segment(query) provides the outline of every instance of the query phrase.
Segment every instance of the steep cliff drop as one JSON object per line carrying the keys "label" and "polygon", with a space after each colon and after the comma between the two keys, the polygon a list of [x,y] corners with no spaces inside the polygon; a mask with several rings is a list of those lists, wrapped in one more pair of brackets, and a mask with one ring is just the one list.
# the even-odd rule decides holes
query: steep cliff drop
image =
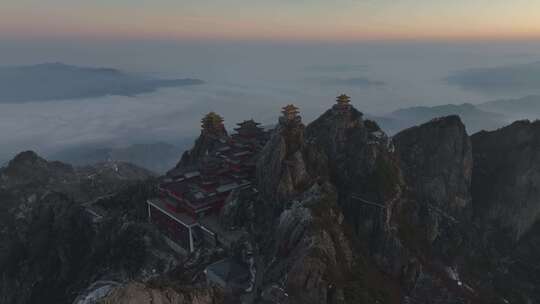
{"label": "steep cliff drop", "polygon": [[[378,152],[362,146],[370,139],[381,143],[385,150],[391,144],[383,133],[370,134],[370,130],[366,128],[360,114],[342,96],[335,107],[306,128],[301,123],[295,107],[286,107],[273,136],[264,149],[258,163],[257,172],[262,204],[278,206],[278,212],[270,223],[275,229],[269,231],[269,238],[261,240],[258,247],[269,249],[262,254],[265,264],[262,270],[264,277],[260,286],[262,297],[276,303],[286,299],[292,303],[345,303],[387,301],[396,300],[397,290],[368,260],[358,245],[354,244],[356,238],[351,223],[375,221],[384,226],[385,220],[378,207],[373,220],[369,214],[362,218],[359,213],[349,214],[351,222],[343,215],[340,196],[352,197],[350,189],[355,187],[348,179],[347,174],[354,175],[352,166],[369,167],[368,160],[361,158],[367,155],[372,156]],[[347,157],[359,151],[363,152],[348,163]],[[353,151],[352,139],[359,141]],[[389,283],[388,288],[383,288],[383,282]],[[370,172],[361,174],[373,175],[374,168]],[[347,183],[340,185],[339,180]]]}
{"label": "steep cliff drop", "polygon": [[453,263],[452,259],[456,257],[466,232],[470,228],[472,212],[472,206],[470,189],[472,174],[472,146],[464,126],[459,117],[455,115],[436,119],[416,127],[405,130],[397,134],[393,137],[400,159],[400,164],[408,189],[409,199],[403,204],[400,216],[401,220],[401,238],[414,243],[414,247],[422,248],[428,253],[440,258],[444,258],[447,263]]}

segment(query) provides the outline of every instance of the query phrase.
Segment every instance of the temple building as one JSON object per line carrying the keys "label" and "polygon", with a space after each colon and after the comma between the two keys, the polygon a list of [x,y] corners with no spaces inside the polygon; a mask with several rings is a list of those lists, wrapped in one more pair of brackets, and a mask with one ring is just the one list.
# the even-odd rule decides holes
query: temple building
{"label": "temple building", "polygon": [[[198,247],[220,245],[227,246],[230,242],[232,232],[221,229],[217,217],[226,200],[233,191],[251,188],[255,178],[255,157],[262,148],[268,139],[269,134],[252,119],[238,124],[237,132],[230,137],[224,138],[214,150],[203,157],[196,167],[181,167],[169,172],[168,176],[159,184],[158,189],[159,197],[147,200],[149,221],[155,224],[174,245],[179,247],[179,251],[192,252]],[[226,133],[221,116],[211,112],[202,119],[202,134],[212,136]]]}
{"label": "temple building", "polygon": [[260,127],[260,123],[255,122],[253,119],[249,119],[251,120],[246,120],[237,124],[238,126],[235,130],[237,134],[237,136],[241,138],[250,139],[255,138],[263,133],[264,133],[264,129]]}
{"label": "temple building", "polygon": [[296,124],[301,123],[301,117],[299,114],[299,109],[295,106],[292,104],[290,104],[282,108],[282,117],[279,118],[280,123],[287,125],[292,124]]}
{"label": "temple building", "polygon": [[214,112],[209,112],[201,121],[201,134],[208,135],[216,137],[226,136],[227,134],[223,121],[224,121],[222,117]]}
{"label": "temple building", "polygon": [[336,103],[333,107],[334,110],[340,113],[343,113],[348,111],[352,107],[350,103],[350,97],[344,94],[340,95],[336,98]]}
{"label": "temple building", "polygon": [[269,138],[269,133],[264,130],[264,128],[260,127],[260,123],[255,122],[252,118],[251,120],[246,120],[237,124],[239,126],[235,129],[236,133],[232,135],[233,141],[249,146],[252,150],[260,150],[264,145]]}

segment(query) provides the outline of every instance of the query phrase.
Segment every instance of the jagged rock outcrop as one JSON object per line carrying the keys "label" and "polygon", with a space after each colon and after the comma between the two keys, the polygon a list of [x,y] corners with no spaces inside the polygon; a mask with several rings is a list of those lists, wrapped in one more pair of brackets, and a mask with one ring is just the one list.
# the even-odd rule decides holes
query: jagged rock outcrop
{"label": "jagged rock outcrop", "polygon": [[413,127],[396,134],[393,138],[400,160],[401,169],[409,191],[407,201],[403,203],[400,216],[402,237],[410,241],[417,241],[414,245],[424,247],[430,252],[441,254],[450,259],[456,255],[456,250],[463,240],[463,233],[460,228],[467,229],[470,222],[472,211],[470,188],[472,172],[472,149],[470,141],[463,124],[458,116],[449,116],[432,120],[419,126]]}
{"label": "jagged rock outcrop", "polygon": [[327,162],[329,180],[336,188],[338,192],[338,201],[348,221],[358,236],[371,243],[369,248],[374,249],[378,239],[389,239],[385,234],[390,231],[392,213],[401,195],[402,181],[392,142],[378,126],[375,122],[363,119],[363,114],[351,106],[342,107],[338,104],[326,112],[308,126],[306,130],[306,141],[323,151],[323,157]]}
{"label": "jagged rock outcrop", "polygon": [[530,229],[535,222],[540,218],[540,121],[518,121],[504,128],[490,132],[479,132],[471,137],[473,145],[474,164],[472,184],[472,191],[476,218],[486,222],[491,222],[502,228],[506,228],[511,231],[512,239],[517,240]]}
{"label": "jagged rock outcrop", "polygon": [[235,229],[248,226],[256,221],[255,207],[257,199],[257,192],[250,188],[246,189],[235,190],[226,201],[220,212],[219,216],[220,224],[229,229]]}
{"label": "jagged rock outcrop", "polygon": [[536,303],[540,301],[540,294],[537,287],[540,276],[540,270],[535,266],[537,257],[540,253],[540,220],[540,122],[518,121],[510,125],[495,131],[488,132],[482,131],[471,136],[473,151],[472,197],[474,210],[473,225],[471,229],[472,241],[468,248],[463,269],[467,271],[468,277],[476,286],[491,293],[501,303]]}
{"label": "jagged rock outcrop", "polygon": [[320,158],[323,156],[312,146],[306,144],[304,137],[304,131],[305,127],[302,123],[299,117],[289,119],[285,117],[281,117],[280,122],[274,131],[269,141],[261,152],[257,161],[257,185],[263,196],[269,201],[276,201],[276,205],[282,205],[278,202],[282,202],[292,197],[301,193],[312,185],[325,169],[326,160]]}
{"label": "jagged rock outcrop", "polygon": [[303,197],[280,215],[274,236],[275,240],[273,263],[269,265],[266,280],[272,282],[283,282],[283,290],[289,295],[291,303],[338,303],[336,298],[343,297],[343,286],[339,284],[348,276],[353,263],[353,255],[351,245],[343,230],[343,216],[335,204],[335,194],[323,192],[329,191],[320,186],[316,185],[302,195]]}
{"label": "jagged rock outcrop", "polygon": [[[364,123],[359,112],[353,112],[353,118],[344,121],[342,117],[331,112],[308,127],[312,128],[310,137],[304,137],[304,127],[296,113],[296,108],[289,106],[284,109],[284,115],[270,140],[261,153],[257,166],[258,187],[264,202],[279,206],[276,220],[277,230],[266,231],[273,235],[273,254],[265,258],[270,262],[265,269],[263,294],[268,297],[273,294],[274,302],[286,296],[291,303],[344,303],[347,297],[354,297],[351,289],[363,289],[357,286],[353,287],[344,284],[354,276],[352,269],[355,263],[352,246],[349,237],[345,233],[347,224],[338,203],[338,194],[331,184],[340,185],[338,181],[346,181],[347,186],[351,185],[346,175],[356,168],[346,168],[355,162],[346,163],[346,153],[353,153],[347,145],[348,136],[358,136],[367,142],[370,133],[364,129]],[[265,239],[259,247],[265,248]]]}
{"label": "jagged rock outcrop", "polygon": [[221,296],[217,290],[212,288],[204,288],[198,289],[194,288],[180,292],[169,287],[159,288],[151,287],[141,283],[131,283],[124,286],[113,291],[105,298],[98,303],[103,304],[218,304],[223,302],[218,300]]}
{"label": "jagged rock outcrop", "polygon": [[150,178],[154,176],[151,172],[128,163],[116,162],[101,163],[90,166],[76,167],[56,161],[48,161],[42,158],[32,151],[27,151],[19,154],[4,168],[0,168],[0,191],[10,192],[12,196],[19,199],[16,203],[27,203],[33,201],[42,194],[53,191],[64,193],[78,202],[83,202],[103,195],[110,194],[130,184]]}
{"label": "jagged rock outcrop", "polygon": [[[428,287],[431,293],[418,292],[419,279],[429,277],[440,280],[453,282],[444,271],[437,272],[432,269],[439,267],[443,269],[450,266],[440,265],[426,258],[432,251],[451,261],[456,253],[455,248],[461,244],[464,237],[453,219],[458,219],[468,223],[470,219],[471,207],[469,191],[472,165],[471,146],[463,125],[457,117],[444,118],[437,122],[407,131],[394,140],[390,140],[375,123],[362,118],[362,114],[352,107],[346,108],[334,106],[306,128],[306,141],[322,149],[328,162],[330,182],[337,188],[339,204],[355,233],[355,239],[366,246],[371,259],[376,263],[377,267],[393,279],[398,280],[404,296],[414,297],[420,294],[426,296],[438,294],[442,297],[453,298],[453,291],[442,293],[434,292],[446,284]],[[394,144],[401,145],[401,151],[395,151]],[[427,203],[435,207],[428,210]]]}
{"label": "jagged rock outcrop", "polygon": [[2,170],[1,180],[3,185],[5,188],[23,184],[31,184],[40,183],[47,186],[52,183],[57,184],[72,178],[75,170],[72,166],[59,162],[49,162],[42,158],[32,151],[26,151],[20,153],[9,162],[7,167]]}
{"label": "jagged rock outcrop", "polygon": [[355,244],[355,239],[337,201],[337,194],[333,186],[327,183],[316,183],[295,200],[289,209],[284,210],[279,217],[273,236],[273,249],[264,275],[263,298],[278,303],[393,303],[397,301],[399,291],[373,264]]}
{"label": "jagged rock outcrop", "polygon": [[400,159],[400,163],[403,175],[408,186],[412,188],[416,199],[430,205],[451,216],[458,218],[466,217],[471,209],[471,199],[470,188],[472,173],[472,149],[470,141],[463,124],[458,116],[448,116],[432,120],[419,126],[410,128],[395,135],[392,140],[396,146]]}
{"label": "jagged rock outcrop", "polygon": [[[32,152],[24,152],[11,161],[6,168],[0,170],[0,303],[71,303],[78,292],[96,280],[106,277],[122,280],[132,277],[142,277],[171,266],[175,259],[158,234],[152,227],[138,222],[134,214],[139,202],[144,210],[144,187],[132,185],[151,176],[147,171],[128,164],[110,163],[82,168],[77,168],[57,162],[49,162]],[[107,199],[105,208],[114,209],[109,216],[105,214],[99,224],[93,223],[82,202],[102,198]],[[122,193],[122,188],[133,186],[127,193]],[[121,205],[128,210],[121,213]]]}
{"label": "jagged rock outcrop", "polygon": [[[244,301],[252,299],[266,303],[426,303],[448,304],[461,303],[539,303],[540,270],[536,266],[540,246],[540,122],[520,121],[498,131],[478,133],[469,138],[458,116],[443,117],[403,131],[390,140],[373,121],[363,119],[363,114],[352,107],[347,96],[341,95],[334,106],[305,128],[294,105],[287,106],[270,140],[258,155],[256,188],[235,190],[218,215],[223,229],[242,230],[243,236],[228,249],[197,251],[182,263],[172,254],[153,227],[145,223],[145,199],[156,194],[155,180],[133,185],[133,181],[146,178],[144,171],[114,163],[82,168],[46,161],[30,151],[17,156],[0,174],[0,302],[19,304],[41,302],[65,303],[79,297],[105,296],[101,303],[196,303],[239,303],[236,293],[228,300],[215,288],[208,286],[202,274],[206,266],[225,257],[239,259],[249,270],[250,294],[241,295]],[[221,118],[212,114],[203,121],[203,131],[195,146],[180,162],[182,169],[194,165],[228,139]],[[92,223],[79,202],[99,198],[93,205],[107,211],[104,220]],[[110,281],[108,289],[98,289]]]}
{"label": "jagged rock outcrop", "polygon": [[[229,140],[229,137],[223,123],[223,118],[214,112],[210,112],[201,121],[201,135],[196,139],[194,147],[190,150],[185,152],[182,156],[180,162],[176,165],[175,169],[190,167],[196,166],[205,156],[213,152],[225,142]],[[174,174],[174,169],[167,174]]]}

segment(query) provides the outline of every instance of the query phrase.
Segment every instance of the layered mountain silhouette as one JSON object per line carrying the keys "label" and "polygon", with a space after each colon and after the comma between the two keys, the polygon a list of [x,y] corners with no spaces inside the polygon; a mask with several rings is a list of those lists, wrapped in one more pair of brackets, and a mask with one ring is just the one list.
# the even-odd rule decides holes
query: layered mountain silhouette
{"label": "layered mountain silhouette", "polygon": [[505,99],[495,100],[473,105],[469,103],[459,104],[449,104],[437,106],[419,106],[399,109],[384,115],[374,116],[368,116],[379,123],[384,130],[390,134],[394,134],[406,128],[426,122],[437,117],[452,115],[459,115],[466,127],[468,133],[471,134],[484,130],[488,131],[495,130],[504,126],[515,120],[522,119],[540,119],[540,96],[535,95],[531,95],[522,98],[512,99]]}
{"label": "layered mountain silhouette", "polygon": [[160,88],[186,86],[204,84],[202,80],[189,78],[181,79],[162,79],[130,74],[116,69],[108,68],[78,67],[61,63],[46,63],[29,66],[12,66],[0,67],[0,103],[15,103],[37,101],[46,101],[100,97],[110,95],[130,96],[152,92]]}

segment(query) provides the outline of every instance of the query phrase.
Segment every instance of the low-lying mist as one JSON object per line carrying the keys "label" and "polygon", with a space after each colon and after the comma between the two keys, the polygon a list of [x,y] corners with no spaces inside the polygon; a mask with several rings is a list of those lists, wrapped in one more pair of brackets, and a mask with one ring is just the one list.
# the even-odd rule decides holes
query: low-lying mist
{"label": "low-lying mist", "polygon": [[224,116],[228,128],[232,129],[237,122],[252,118],[268,125],[275,122],[283,105],[293,103],[300,107],[304,121],[309,122],[332,105],[337,94],[345,93],[351,96],[354,104],[359,110],[377,117],[384,117],[395,110],[416,106],[431,106],[468,103],[479,104],[490,100],[519,98],[532,94],[540,94],[540,86],[536,89],[527,85],[523,89],[495,90],[473,90],[456,81],[449,81],[447,77],[481,69],[526,65],[540,60],[540,43],[453,43],[369,43],[347,44],[220,42],[108,41],[25,41],[3,40],[0,44],[0,66],[29,65],[47,62],[61,62],[77,66],[113,68],[146,76],[168,79],[187,78],[204,80],[203,85],[160,89],[154,92],[130,96],[113,96],[41,102],[9,103],[0,104],[0,160],[7,160],[19,151],[31,149],[47,155],[53,155],[65,149],[89,145],[118,147],[138,143],[166,142],[185,146],[184,140],[198,135],[200,118],[209,111],[216,111]]}

